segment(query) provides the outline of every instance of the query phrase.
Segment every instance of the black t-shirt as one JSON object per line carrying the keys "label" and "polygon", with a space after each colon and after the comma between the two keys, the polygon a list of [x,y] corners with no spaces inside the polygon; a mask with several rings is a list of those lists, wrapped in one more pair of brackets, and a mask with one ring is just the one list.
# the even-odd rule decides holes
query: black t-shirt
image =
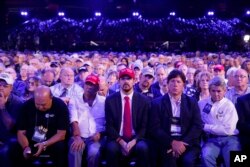
{"label": "black t-shirt", "polygon": [[26,136],[30,142],[34,133],[35,127],[43,126],[44,128],[48,129],[48,131],[46,135],[46,140],[50,138],[57,133],[57,130],[65,130],[67,131],[69,127],[69,113],[68,109],[66,105],[61,99],[54,97],[53,96],[52,103],[52,107],[48,110],[44,112],[38,110],[35,106],[34,98],[31,99],[24,103],[20,110],[20,115],[18,119],[17,126],[18,130],[26,130]]}

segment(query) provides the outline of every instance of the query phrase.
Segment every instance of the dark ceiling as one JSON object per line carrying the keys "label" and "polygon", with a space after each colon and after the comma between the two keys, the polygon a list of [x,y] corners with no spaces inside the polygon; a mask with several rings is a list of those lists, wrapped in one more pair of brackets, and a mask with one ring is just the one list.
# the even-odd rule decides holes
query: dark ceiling
{"label": "dark ceiling", "polygon": [[66,12],[68,16],[77,17],[84,16],[88,17],[92,15],[97,10],[102,12],[103,16],[110,17],[125,17],[130,15],[132,11],[137,10],[145,17],[164,17],[168,15],[172,11],[176,11],[177,15],[183,17],[200,17],[204,15],[209,9],[213,9],[218,16],[225,17],[237,17],[243,15],[247,9],[250,9],[250,0],[5,0],[4,11],[12,13],[17,12],[21,8],[28,9],[35,16],[43,15],[44,16],[51,16],[54,12],[55,14],[58,10],[62,10]]}

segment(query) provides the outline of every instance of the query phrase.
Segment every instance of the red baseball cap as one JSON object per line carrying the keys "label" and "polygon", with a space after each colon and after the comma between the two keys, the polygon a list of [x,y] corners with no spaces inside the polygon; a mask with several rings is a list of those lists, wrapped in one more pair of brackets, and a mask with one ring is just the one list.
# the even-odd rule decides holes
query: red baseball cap
{"label": "red baseball cap", "polygon": [[129,76],[129,77],[134,79],[135,78],[135,74],[133,70],[129,68],[125,68],[121,70],[120,69],[119,75],[119,79],[124,76]]}
{"label": "red baseball cap", "polygon": [[213,69],[215,70],[213,71],[220,70],[220,71],[224,70],[224,66],[219,64],[215,65]]}
{"label": "red baseball cap", "polygon": [[99,83],[100,81],[98,76],[91,74],[87,76],[85,80],[85,84],[87,82],[89,82],[95,85],[99,85]]}
{"label": "red baseball cap", "polygon": [[174,64],[175,69],[176,68],[178,68],[184,63],[180,61],[176,61]]}

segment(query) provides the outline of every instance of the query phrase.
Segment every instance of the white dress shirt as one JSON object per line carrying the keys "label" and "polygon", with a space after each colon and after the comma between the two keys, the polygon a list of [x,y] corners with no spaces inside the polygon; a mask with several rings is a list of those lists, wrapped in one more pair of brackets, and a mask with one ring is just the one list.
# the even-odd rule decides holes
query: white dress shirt
{"label": "white dress shirt", "polygon": [[181,98],[177,100],[176,100],[169,94],[168,93],[170,100],[172,109],[172,113],[173,117],[180,117],[180,110],[181,102]]}
{"label": "white dress shirt", "polygon": [[96,95],[96,97],[94,101],[92,106],[90,107],[88,103],[86,103],[83,99],[83,95],[81,98],[77,98],[71,99],[68,106],[70,114],[70,123],[74,122],[78,122],[78,124],[80,131],[80,136],[86,138],[93,136],[95,133],[99,132],[103,132],[105,129],[105,113],[104,109],[105,101],[106,98],[102,96]]}
{"label": "white dress shirt", "polygon": [[[66,89],[68,90],[67,93],[65,97],[69,97],[70,99],[75,97],[79,97],[82,98],[83,90],[83,88],[78,85],[79,84],[74,83],[69,87]],[[66,87],[63,87],[61,83],[59,83],[51,87],[50,88],[53,95],[53,96],[58,97],[60,97],[63,92],[65,88]]]}

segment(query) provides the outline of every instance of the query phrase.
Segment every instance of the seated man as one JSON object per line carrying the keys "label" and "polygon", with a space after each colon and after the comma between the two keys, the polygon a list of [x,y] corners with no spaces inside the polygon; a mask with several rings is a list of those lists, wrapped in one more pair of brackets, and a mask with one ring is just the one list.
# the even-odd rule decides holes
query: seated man
{"label": "seated man", "polygon": [[39,86],[35,91],[34,98],[30,99],[24,103],[20,111],[20,116],[18,119],[18,130],[17,134],[19,143],[23,149],[23,155],[25,159],[32,159],[38,157],[41,153],[45,151],[50,155],[54,162],[56,167],[60,167],[67,166],[66,160],[67,155],[66,150],[67,145],[65,141],[66,132],[69,127],[69,114],[68,109],[64,102],[60,99],[52,96],[51,92],[49,87],[45,86]]}
{"label": "seated man", "polygon": [[12,165],[12,166],[16,165],[14,163],[16,162],[18,157],[16,156],[17,154],[16,148],[18,148],[18,145],[16,137],[16,119],[18,114],[18,110],[22,104],[21,99],[12,93],[11,93],[14,81],[14,80],[10,74],[5,73],[1,73],[0,76],[0,162],[1,166],[8,167]]}
{"label": "seated man", "polygon": [[179,166],[186,167],[194,167],[197,159],[200,153],[200,138],[202,131],[202,123],[201,119],[200,112],[197,101],[195,99],[183,94],[184,87],[186,80],[185,76],[180,70],[174,70],[170,72],[167,78],[168,89],[168,93],[160,98],[154,100],[151,107],[149,119],[149,134],[152,139],[159,145],[160,155],[160,167],[174,167]]}
{"label": "seated man", "polygon": [[139,82],[134,85],[134,89],[135,91],[140,93],[146,96],[151,100],[156,99],[156,98],[161,96],[160,90],[155,88],[156,87],[152,87],[152,84],[154,80],[154,69],[150,67],[145,67],[144,69],[143,67],[141,74],[140,73],[140,78]]}
{"label": "seated man", "polygon": [[216,166],[216,160],[219,155],[222,154],[226,167],[229,167],[230,159],[230,151],[240,151],[240,143],[237,135],[240,132],[236,129],[236,125],[238,120],[237,112],[233,103],[228,99],[224,97],[226,92],[226,84],[223,78],[219,77],[214,77],[209,84],[209,90],[211,97],[206,99],[200,100],[199,105],[201,112],[202,119],[204,123],[203,131],[207,134],[202,149],[202,156],[203,166],[208,167],[212,167]]}
{"label": "seated man", "polygon": [[131,155],[135,154],[136,158],[136,167],[145,167],[149,166],[149,150],[148,145],[145,139],[145,135],[146,131],[148,116],[148,112],[150,105],[149,99],[140,93],[134,91],[133,86],[135,82],[135,75],[133,70],[128,68],[124,68],[119,73],[119,77],[120,91],[108,96],[105,102],[105,112],[106,126],[107,140],[108,140],[106,149],[107,165],[109,167],[120,167],[121,165],[119,160],[123,157],[130,158]]}
{"label": "seated man", "polygon": [[87,159],[88,167],[99,167],[99,150],[101,146],[101,141],[105,127],[105,114],[104,109],[105,97],[97,95],[99,88],[99,78],[92,74],[87,76],[85,80],[84,87],[84,92],[81,98],[75,98],[70,100],[69,106],[70,116],[70,120],[72,128],[73,136],[70,141],[70,147],[68,156],[69,158],[69,167],[82,167],[82,156],[85,149],[87,150]]}

